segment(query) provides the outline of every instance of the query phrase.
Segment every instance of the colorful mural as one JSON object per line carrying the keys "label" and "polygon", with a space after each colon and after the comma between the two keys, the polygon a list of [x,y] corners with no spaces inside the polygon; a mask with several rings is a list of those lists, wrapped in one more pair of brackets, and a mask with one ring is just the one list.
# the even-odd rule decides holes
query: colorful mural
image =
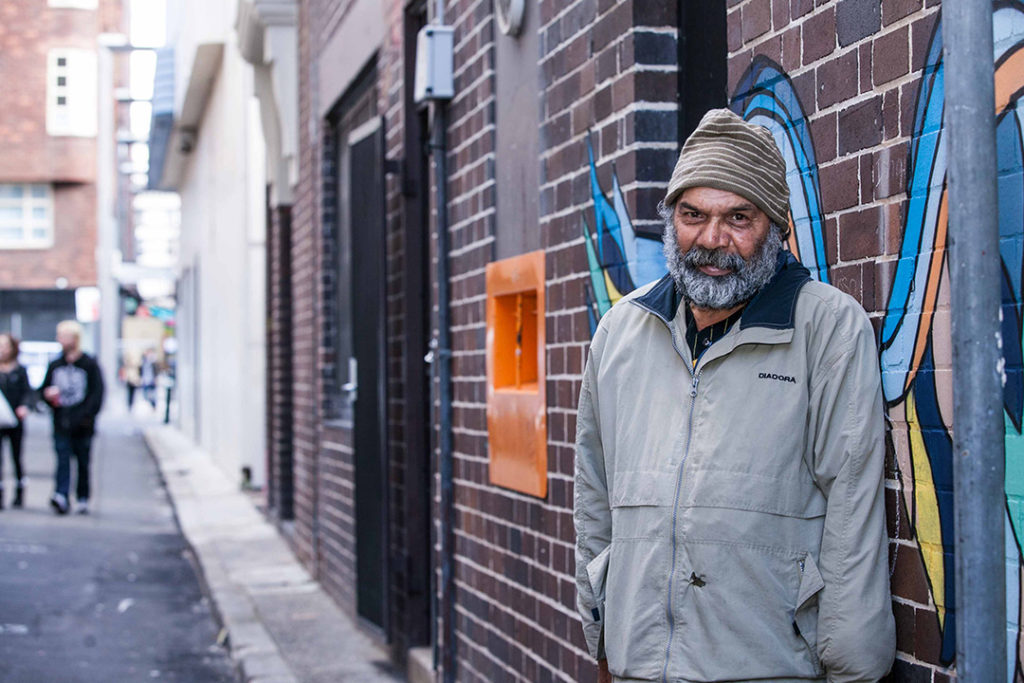
{"label": "colorful mural", "polygon": [[612,169],[612,196],[610,200],[604,195],[599,182],[591,140],[588,134],[587,147],[589,162],[591,193],[594,204],[594,224],[592,228],[583,218],[582,227],[590,277],[585,293],[591,333],[595,331],[599,319],[616,302],[638,286],[661,278],[666,272],[660,236],[637,234],[626,208],[616,171]]}
{"label": "colorful mural", "polygon": [[[937,24],[931,39],[917,97],[907,169],[906,206],[902,237],[881,329],[879,362],[886,407],[893,426],[891,437],[897,464],[899,489],[914,545],[925,573],[938,622],[939,664],[951,664],[955,655],[955,605],[952,461],[952,392],[948,271],[946,267],[946,147],[942,125],[944,102],[941,27]],[[1022,304],[1024,300],[1024,97],[1024,2],[994,2],[994,44],[1001,249],[1003,272],[1003,349],[1007,367],[1004,400],[1006,432],[1006,540],[993,539],[993,552],[1004,552],[1007,564],[1007,681],[1024,681],[1024,642],[1020,629],[1024,589],[1024,433],[1024,364],[1022,360]],[[732,108],[740,115],[771,130],[787,161],[793,230],[789,246],[818,279],[829,281],[824,216],[814,146],[802,105],[788,76],[770,60],[757,57],[734,91]],[[591,278],[586,297],[593,330],[599,317],[624,294],[665,273],[659,241],[636,235],[625,208],[617,179],[613,172],[611,201],[601,191],[589,141],[591,187],[595,206],[594,228],[584,222],[583,228]]]}

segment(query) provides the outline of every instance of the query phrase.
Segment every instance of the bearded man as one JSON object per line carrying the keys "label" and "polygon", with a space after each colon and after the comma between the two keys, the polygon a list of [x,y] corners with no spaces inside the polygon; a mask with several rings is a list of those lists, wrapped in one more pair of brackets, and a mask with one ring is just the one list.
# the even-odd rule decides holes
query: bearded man
{"label": "bearded man", "polygon": [[877,681],[888,672],[895,654],[883,492],[883,413],[874,334],[865,312],[854,299],[817,280],[783,246],[789,232],[786,166],[770,132],[723,109],[708,112],[682,149],[661,207],[669,275],[628,295],[602,318],[592,341],[580,395],[576,443],[575,504],[577,601],[589,650],[599,661],[602,678],[623,681]]}

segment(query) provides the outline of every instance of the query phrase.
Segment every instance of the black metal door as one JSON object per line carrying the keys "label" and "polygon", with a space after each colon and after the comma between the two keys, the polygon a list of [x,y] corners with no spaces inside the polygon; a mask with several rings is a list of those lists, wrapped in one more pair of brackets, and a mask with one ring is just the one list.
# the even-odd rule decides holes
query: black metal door
{"label": "black metal door", "polygon": [[357,610],[360,616],[381,627],[385,628],[387,589],[387,509],[385,381],[385,252],[383,127],[380,118],[375,118],[351,132],[348,138],[351,256],[352,353],[355,362],[350,364],[356,379],[353,410],[354,426],[357,590]]}

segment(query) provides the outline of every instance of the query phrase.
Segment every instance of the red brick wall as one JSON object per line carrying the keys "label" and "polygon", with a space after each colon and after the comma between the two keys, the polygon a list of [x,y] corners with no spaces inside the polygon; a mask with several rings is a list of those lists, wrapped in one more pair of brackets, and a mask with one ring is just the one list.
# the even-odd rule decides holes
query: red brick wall
{"label": "red brick wall", "polygon": [[317,576],[316,508],[318,500],[318,482],[316,471],[320,444],[318,398],[320,387],[317,373],[320,332],[316,303],[318,299],[319,207],[319,120],[313,99],[315,64],[312,60],[315,50],[311,42],[311,25],[319,21],[318,15],[311,19],[311,0],[301,0],[299,10],[299,177],[292,218],[291,261],[293,372],[293,446],[295,497],[294,502],[295,521],[293,541],[297,554]]}
{"label": "red brick wall", "polygon": [[57,278],[67,278],[69,288],[96,285],[96,192],[94,184],[61,184],[54,187],[54,246],[48,249],[7,251],[3,253],[3,267],[0,271],[0,286],[23,289],[53,289]]}
{"label": "red brick wall", "polygon": [[[584,648],[574,606],[571,488],[575,401],[590,330],[582,291],[587,277],[580,222],[592,210],[587,157],[588,130],[595,150],[601,183],[610,186],[613,163],[631,213],[639,223],[655,221],[652,180],[669,172],[675,152],[675,66],[636,59],[639,47],[673,32],[675,16],[658,2],[539,3],[543,78],[540,230],[548,257],[549,495],[543,501],[489,485],[484,396],[484,266],[493,258],[495,125],[493,58],[497,30],[488,0],[448,2],[446,20],[455,26],[456,97],[449,106],[448,165],[454,415],[458,680],[585,680],[595,673]],[[292,233],[294,370],[295,546],[334,597],[354,612],[354,548],[351,433],[344,426],[324,420],[330,404],[324,389],[333,369],[330,299],[335,275],[332,269],[333,141],[313,99],[318,52],[344,16],[344,2],[309,0],[302,4],[300,38],[301,177]],[[404,434],[406,321],[413,314],[405,297],[402,192],[399,175],[389,173],[387,185],[388,425],[389,430],[392,636],[397,660],[406,646],[404,607],[411,580],[402,561],[409,542],[404,487],[410,485]],[[387,157],[411,163],[419,151],[403,149],[401,4],[391,4],[389,40],[378,53],[378,110],[385,116]],[[663,118],[662,125],[637,125]],[[427,188],[433,201],[433,178]]]}
{"label": "red brick wall", "polygon": [[[660,233],[655,209],[677,154],[678,109],[675,4],[650,0],[541,0],[530,10],[540,12],[541,82],[540,232],[547,260],[548,496],[542,500],[489,485],[485,390],[484,266],[493,258],[495,226],[494,144],[502,114],[494,108],[494,41],[508,39],[499,34],[489,0],[450,0],[446,20],[455,27],[456,96],[449,106],[448,159],[456,517],[456,643],[459,681],[593,680],[596,670],[584,647],[574,605],[572,503],[572,470],[576,399],[590,334],[583,224],[595,224],[588,149],[592,149],[597,183],[606,196],[617,182],[630,220],[639,232]],[[816,158],[829,278],[861,301],[880,329],[900,247],[908,202],[906,187],[915,107],[939,8],[933,0],[872,3],[801,0],[728,0],[729,96],[742,96],[739,85],[756,58],[772,60],[792,85],[802,106]],[[355,582],[351,431],[329,420],[330,402],[325,387],[334,381],[333,330],[333,141],[314,95],[320,50],[345,16],[346,0],[302,0],[300,15],[300,184],[293,215],[291,255],[296,549],[336,599],[353,613]],[[390,172],[387,181],[387,305],[391,634],[396,660],[404,653],[409,579],[402,561],[410,543],[405,492],[414,479],[407,469],[405,327],[412,314],[403,272],[407,250],[400,176]],[[906,508],[896,506],[903,494],[890,457],[889,517],[898,563],[893,579],[900,653],[892,680],[944,680],[948,677],[935,602]],[[389,37],[377,56],[378,111],[385,117],[387,158],[409,162],[419,151],[405,148],[400,3],[390,3]],[[906,422],[893,412],[897,431],[890,445],[905,458]]]}
{"label": "red brick wall", "polygon": [[585,650],[575,608],[573,569],[572,480],[576,397],[590,331],[583,290],[588,277],[582,238],[582,220],[594,223],[586,142],[589,130],[602,186],[609,189],[614,165],[629,211],[638,224],[655,218],[651,175],[668,174],[675,151],[674,135],[664,140],[638,130],[637,119],[652,111],[669,122],[665,129],[675,134],[675,65],[646,63],[636,56],[653,36],[674,31],[675,14],[669,2],[540,2],[541,128],[540,232],[547,263],[548,496],[542,500],[489,485],[484,372],[484,266],[492,257],[493,231],[515,227],[493,225],[493,196],[502,189],[492,185],[494,126],[501,126],[501,113],[493,109],[493,40],[502,40],[487,3],[457,2],[448,8],[456,30],[456,97],[450,108],[450,169],[455,416],[458,680],[468,681],[519,680],[594,680],[597,671]]}
{"label": "red brick wall", "polygon": [[20,0],[0,5],[0,79],[4,84],[4,105],[0,117],[0,183],[35,182],[54,183],[55,248],[46,250],[17,250],[17,258],[5,258],[5,267],[0,273],[0,287],[51,289],[59,277],[67,278],[70,287],[95,284],[96,205],[95,200],[96,138],[52,137],[46,133],[46,70],[48,49],[59,47],[95,48],[99,32],[121,30],[123,12],[120,0],[103,0],[97,11],[50,8],[45,0]]}

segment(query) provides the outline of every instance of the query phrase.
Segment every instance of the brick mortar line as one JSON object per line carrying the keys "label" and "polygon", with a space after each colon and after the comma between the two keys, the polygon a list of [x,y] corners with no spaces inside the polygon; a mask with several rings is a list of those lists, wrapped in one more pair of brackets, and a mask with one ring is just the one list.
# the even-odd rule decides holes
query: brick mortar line
{"label": "brick mortar line", "polygon": [[[679,145],[673,141],[639,141],[635,140],[629,144],[617,147],[614,153],[602,156],[595,155],[595,164],[599,165],[613,161],[635,151],[650,149],[670,149],[674,151]],[[540,160],[547,161],[570,146],[579,144],[585,141],[586,136],[581,134],[555,147],[550,148],[540,155]],[[552,188],[583,173],[589,173],[589,162],[585,162],[585,164],[575,170],[560,176],[556,179],[541,184],[540,190]],[[620,122],[624,120],[624,116],[610,117],[594,124],[593,129]],[[625,110],[625,114],[641,111],[673,111],[674,109],[647,109]],[[663,184],[667,184],[667,180]]]}
{"label": "brick mortar line", "polygon": [[[453,277],[450,281],[450,284],[460,283],[465,281],[474,276],[481,274],[485,274],[485,267],[481,267],[465,272]],[[476,295],[472,295],[464,298],[476,298]],[[478,243],[476,241],[474,245],[486,243],[482,241]],[[493,237],[489,236],[487,240],[493,241]]]}
{"label": "brick mortar line", "polygon": [[[497,659],[484,647],[472,640],[466,632],[459,630],[456,634],[456,638],[462,641],[463,646],[466,648],[467,654],[478,652],[482,654],[485,660],[497,665],[503,671],[510,676],[509,680],[520,680],[521,677],[516,675],[515,670],[505,663]],[[457,656],[459,669],[465,669],[475,674],[476,678],[480,680],[488,680],[489,677],[472,665],[468,656]]]}
{"label": "brick mortar line", "polygon": [[[612,85],[621,78],[639,73],[677,71],[679,67],[671,65],[651,65],[634,63],[624,68],[621,68],[606,78],[599,81],[595,79],[593,93],[607,86]],[[570,71],[562,74],[556,79],[542,88],[544,93],[564,83],[575,74],[582,71],[586,67],[586,62]]]}
{"label": "brick mortar line", "polygon": [[[599,165],[621,157],[628,153],[642,149],[676,149],[679,144],[673,141],[645,141],[636,140],[626,145],[616,147],[617,151],[608,155],[596,156],[595,163]],[[584,142],[587,134],[579,134],[562,143],[547,149],[538,157],[542,161],[547,161],[567,148]],[[542,184],[541,189],[553,187],[562,182],[575,177],[581,173],[589,170],[589,162],[576,170]],[[602,128],[625,121],[625,116],[608,117],[587,128],[592,131],[598,131]],[[637,109],[624,113],[653,112],[665,112],[674,113],[675,107],[671,109]]]}
{"label": "brick mortar line", "polygon": [[[472,54],[466,61],[459,63],[457,62],[453,64],[453,86],[457,83],[458,79],[463,78],[465,74],[471,73],[477,66],[482,64],[480,71],[480,75],[468,84],[465,85],[457,92],[462,93],[471,90],[471,86],[479,83],[482,76],[495,73],[495,69],[487,67],[487,60],[483,58],[487,51],[481,51]],[[453,99],[453,103],[458,99],[458,94]],[[458,60],[457,55],[452,58]]]}
{"label": "brick mortar line", "polygon": [[[547,511],[560,513],[571,512],[570,508],[561,507],[547,502],[543,499],[509,489],[499,489],[503,495],[514,501],[539,505]],[[455,508],[473,512],[481,516],[506,525],[528,528],[501,518],[488,512],[468,507],[463,504],[457,504]],[[465,481],[465,486],[482,491],[494,492],[494,487],[489,484],[477,484],[464,479],[459,481]],[[483,456],[465,456],[465,460],[482,464],[488,464],[491,458]],[[559,475],[559,481],[572,481],[572,477],[568,475]],[[573,545],[553,538],[549,540],[571,547]]]}
{"label": "brick mortar line", "polygon": [[[483,183],[477,184],[471,182],[470,176],[482,168],[486,169],[487,161],[496,161],[496,154],[495,150],[490,150],[463,166],[457,167],[449,177],[447,183],[449,187],[456,183],[466,182],[466,187],[456,194],[451,195],[450,204],[462,203],[479,195],[484,183],[497,182],[494,177],[488,177],[485,171]],[[466,218],[460,221],[449,225],[450,230],[464,222]],[[450,207],[449,213],[453,212]]]}
{"label": "brick mortar line", "polygon": [[[922,7],[899,19],[887,25],[880,25],[879,31],[868,35],[847,46],[838,46],[838,35],[835,49],[842,50],[849,48],[859,49],[862,45],[871,43],[875,38],[887,35],[895,31],[912,25],[919,20],[939,12],[940,6],[929,7]],[[749,42],[744,42],[742,50],[755,49],[770,40],[783,34],[794,27],[800,27],[816,15],[823,13],[817,8],[799,18],[792,20],[782,27],[776,27],[773,20],[771,29],[765,33],[755,37]],[[834,55],[830,54],[812,63],[819,61],[826,61]],[[803,38],[801,34],[801,48],[803,43]],[[819,7],[827,7],[830,5],[823,5]]]}
{"label": "brick mortar line", "polygon": [[[471,26],[468,31],[463,33],[460,41],[453,45],[453,53],[456,53],[479,34],[483,32],[484,27],[490,23],[494,23],[492,14],[488,13],[477,23],[470,25],[465,17],[472,12],[468,10],[449,24],[455,28]],[[486,51],[487,46],[494,46],[494,40],[486,42],[481,40],[482,52]]]}
{"label": "brick mortar line", "polygon": [[[474,143],[484,138],[492,132],[495,136],[496,143],[497,126],[494,122],[486,123],[486,124],[464,139],[456,146],[451,147],[446,151],[446,155],[450,155],[454,158],[461,152]],[[472,168],[490,156],[494,156],[495,152],[491,151],[475,159],[469,164],[460,168],[453,168],[449,178],[449,182],[463,173],[465,168]],[[478,112],[476,111],[466,117],[476,116]],[[467,121],[464,125],[470,125]]]}
{"label": "brick mortar line", "polygon": [[[468,110],[466,114],[457,119],[448,122],[449,130],[465,124],[467,119],[480,111],[484,111],[489,100],[494,99],[495,95],[493,93],[486,99],[481,101],[474,107]],[[494,76],[496,72],[492,69],[488,69],[467,87],[463,90],[471,90],[483,83],[485,79]],[[489,125],[494,125],[492,121]]]}
{"label": "brick mortar line", "polygon": [[[565,542],[546,536],[544,532],[533,529],[527,525],[511,522],[502,518],[484,513],[478,509],[464,505],[458,505],[457,510],[473,513],[484,521],[493,522],[504,528],[512,528],[522,531],[530,532],[537,540],[548,541],[562,550],[573,550],[576,544]],[[479,536],[470,532],[463,526],[458,529],[464,537],[478,542],[482,545],[502,554],[513,555],[526,561],[523,556],[518,555],[504,546],[497,545],[489,541],[486,536]],[[552,567],[540,564],[534,560],[526,563],[550,572],[556,575],[572,578],[571,574],[563,574]],[[568,509],[555,506],[549,506],[548,512],[569,513]],[[466,482],[467,488],[479,488],[480,485],[470,486],[471,482]]]}
{"label": "brick mortar line", "polygon": [[[484,0],[477,0],[468,2],[458,2],[454,4],[451,2],[445,2],[445,9],[447,24],[455,27],[469,24],[475,10],[477,6],[483,4]],[[462,12],[453,17],[449,11],[460,6],[464,8]],[[429,20],[433,21],[437,17],[430,12]]]}
{"label": "brick mortar line", "polygon": [[[555,15],[546,23],[539,26],[539,31],[543,31],[548,29],[567,15],[576,7],[580,6],[580,2],[573,2],[565,5],[563,9]],[[606,16],[613,12],[615,8],[611,7],[603,12],[595,11],[593,20],[585,25],[591,27],[597,23]]]}
{"label": "brick mortar line", "polygon": [[[539,633],[550,636],[552,640],[570,652],[579,655],[590,655],[576,648],[571,642],[563,640],[552,631],[545,628],[533,620],[520,613],[505,609],[505,605],[499,602],[489,603],[496,605],[504,612],[525,624],[534,626]],[[558,612],[565,614],[577,628],[582,628],[579,622],[579,615],[576,611],[566,614],[566,608],[562,607]],[[548,667],[554,666],[544,660],[538,660],[535,654],[528,648],[524,646],[523,650],[531,655],[531,658],[543,663]],[[473,621],[481,621],[479,617],[467,611],[465,607],[460,605],[464,613]],[[465,589],[479,596],[480,592],[472,589],[462,582]],[[519,643],[513,639],[509,639],[509,634],[501,634],[506,641]],[[555,673],[561,673],[556,666]],[[494,572],[482,572],[487,575]],[[534,595],[530,591],[528,595]]]}
{"label": "brick mortar line", "polygon": [[[469,621],[483,625],[484,630],[501,634],[503,640],[513,646],[531,660],[541,665],[555,676],[555,680],[566,681],[571,681],[558,665],[541,658],[528,647],[511,637],[496,630],[491,623],[472,616],[467,613],[470,617]],[[462,633],[461,636],[470,650],[478,652],[486,659],[511,675],[510,680],[520,681],[524,679],[522,673],[496,658],[489,648],[470,639],[466,633]],[[468,664],[465,658],[461,658],[462,662],[482,679],[487,680],[488,676],[484,675]],[[559,638],[555,641],[563,645],[567,644]],[[538,629],[540,633],[545,634],[550,632]],[[565,647],[571,651],[570,647]]]}
{"label": "brick mortar line", "polygon": [[[575,610],[571,610],[555,600],[533,589],[527,588],[503,575],[499,574],[467,557],[457,558],[464,564],[475,569],[481,574],[512,587],[520,587],[523,593],[535,597],[539,603],[545,604],[566,616],[576,619],[580,616]],[[496,596],[482,594],[492,598],[494,604],[504,611],[508,610],[511,615],[519,615],[499,601]],[[564,578],[570,581],[574,581],[574,575],[566,574],[552,570],[551,572],[554,576]],[[462,584],[467,590],[473,590],[463,579]],[[546,629],[540,627],[541,632],[554,634]],[[541,569],[547,569],[538,565],[532,565]],[[529,620],[523,619],[529,623],[536,623]],[[525,560],[524,564],[531,564]],[[519,559],[523,559],[520,555]]]}
{"label": "brick mortar line", "polygon": [[[479,653],[488,662],[495,665],[509,676],[508,680],[522,681],[523,677],[521,673],[496,657],[486,646],[472,640],[466,632],[460,631],[457,635],[461,640],[469,653]],[[545,670],[551,671],[558,680],[565,680],[558,666],[544,660],[540,660],[527,648],[514,639],[504,636],[503,640],[522,652],[535,662],[542,663]],[[459,657],[460,666],[470,670],[481,680],[490,680],[490,676],[481,672],[470,663],[469,657]],[[484,631],[494,631],[491,624],[484,622],[465,611],[461,610],[465,616],[470,617],[466,620],[476,624],[484,624]]]}

